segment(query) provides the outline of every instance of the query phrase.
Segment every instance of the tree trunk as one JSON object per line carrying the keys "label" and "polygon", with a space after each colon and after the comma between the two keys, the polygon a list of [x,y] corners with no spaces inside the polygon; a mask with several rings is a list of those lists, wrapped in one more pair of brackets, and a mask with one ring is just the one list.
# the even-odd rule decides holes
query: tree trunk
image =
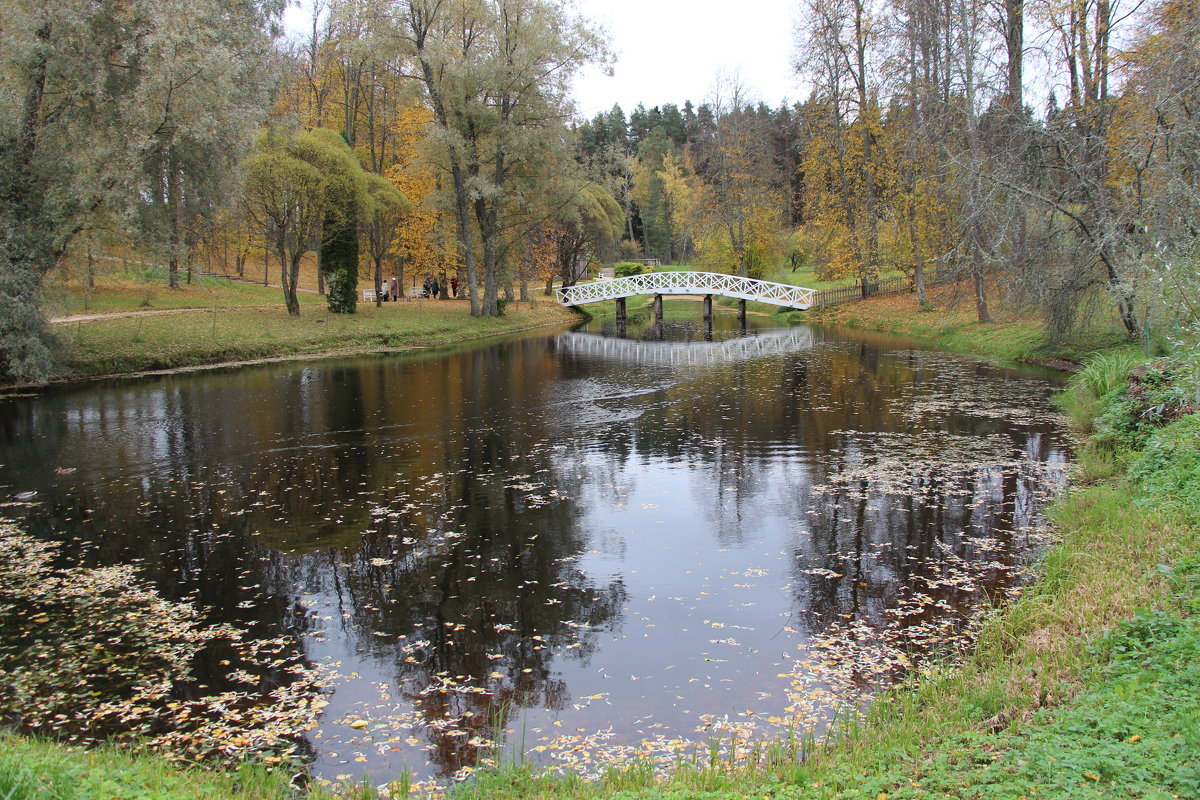
{"label": "tree trunk", "polygon": [[1024,0],[1004,0],[1005,18],[1004,32],[1007,62],[1007,100],[1011,115],[1023,114],[1023,59],[1024,43],[1023,34],[1024,12]]}
{"label": "tree trunk", "polygon": [[95,289],[95,262],[91,237],[90,236],[87,243],[86,258],[86,288],[90,290]]}
{"label": "tree trunk", "polygon": [[908,217],[908,224],[910,240],[914,259],[914,286],[918,307],[925,307],[928,303],[925,279],[923,254],[914,219],[914,214],[910,213]]}
{"label": "tree trunk", "polygon": [[459,242],[462,251],[464,267],[466,274],[466,290],[470,305],[472,317],[483,316],[476,284],[476,270],[474,246],[470,222],[470,202],[461,165],[452,157],[451,171],[453,180],[456,204],[456,219]]}
{"label": "tree trunk", "polygon": [[983,257],[979,241],[981,233],[976,222],[972,235],[972,270],[978,322],[987,323],[991,321],[987,304]]}
{"label": "tree trunk", "polygon": [[382,257],[372,257],[375,265],[374,280],[375,304],[377,308],[381,306],[382,302],[382,293],[381,286],[383,281],[382,262]]}
{"label": "tree trunk", "polygon": [[[289,268],[281,270],[281,279],[286,307],[290,316],[296,317],[300,316],[300,311],[297,294],[297,284],[303,252],[297,252],[292,256]],[[285,258],[282,247],[280,251],[281,261]]]}
{"label": "tree trunk", "polygon": [[499,316],[498,299],[497,263],[498,259],[497,212],[494,203],[489,203],[485,198],[477,198],[474,204],[475,216],[480,228],[484,255],[484,290],[481,313],[487,316]]}
{"label": "tree trunk", "polygon": [[180,227],[180,199],[178,171],[175,166],[173,159],[168,149],[166,160],[167,176],[167,211],[169,230],[168,243],[169,253],[167,283],[168,287],[174,289],[180,288],[179,277],[179,257],[181,242]]}

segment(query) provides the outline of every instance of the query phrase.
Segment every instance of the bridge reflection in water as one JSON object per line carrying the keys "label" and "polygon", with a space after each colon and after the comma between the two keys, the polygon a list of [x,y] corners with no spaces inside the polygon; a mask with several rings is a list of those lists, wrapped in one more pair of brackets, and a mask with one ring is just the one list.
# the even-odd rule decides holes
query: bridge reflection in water
{"label": "bridge reflection in water", "polygon": [[562,333],[555,338],[555,347],[560,352],[633,364],[660,366],[726,364],[731,362],[791,353],[811,349],[814,345],[814,336],[809,328],[774,330],[712,342],[651,342],[577,332]]}

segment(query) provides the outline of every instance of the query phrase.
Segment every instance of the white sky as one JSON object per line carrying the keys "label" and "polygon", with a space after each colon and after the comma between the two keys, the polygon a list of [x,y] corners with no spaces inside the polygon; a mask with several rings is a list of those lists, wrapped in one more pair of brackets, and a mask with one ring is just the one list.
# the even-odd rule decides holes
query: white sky
{"label": "white sky", "polygon": [[[719,73],[736,74],[751,97],[776,108],[784,99],[803,99],[790,66],[793,49],[793,18],[799,0],[575,0],[579,12],[611,33],[611,47],[617,57],[612,76],[607,76],[593,67],[577,76],[574,94],[579,115],[587,119],[619,102],[627,117],[640,101],[647,108],[673,102],[681,107],[687,99],[697,106],[709,98]],[[287,9],[285,27],[293,35],[308,28],[312,0],[301,0]]]}
{"label": "white sky", "polygon": [[589,0],[575,0],[581,14],[608,29],[617,59],[611,78],[596,69],[589,69],[577,78],[574,92],[580,115],[589,118],[619,102],[627,117],[640,101],[648,108],[670,102],[682,106],[687,99],[697,106],[709,97],[720,72],[735,73],[753,96],[776,108],[783,99],[803,99],[790,65],[793,52],[793,22],[798,0]]}

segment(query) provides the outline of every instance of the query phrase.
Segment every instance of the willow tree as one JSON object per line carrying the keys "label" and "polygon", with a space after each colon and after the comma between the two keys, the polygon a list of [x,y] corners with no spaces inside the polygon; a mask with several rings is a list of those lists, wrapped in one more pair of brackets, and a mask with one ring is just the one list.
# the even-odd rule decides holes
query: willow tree
{"label": "willow tree", "polygon": [[[466,276],[466,287],[473,315],[498,315],[499,270],[506,209],[513,179],[525,165],[544,160],[543,135],[547,129],[561,128],[569,116],[567,96],[570,79],[580,67],[603,56],[601,39],[556,0],[465,0],[451,4],[435,0],[407,0],[403,5],[398,32],[406,54],[413,60],[433,114],[449,182]],[[479,238],[483,259],[483,297],[476,292],[479,279],[475,237]]]}
{"label": "willow tree", "polygon": [[256,152],[245,162],[244,207],[282,262],[281,284],[288,313],[296,317],[300,313],[297,293],[300,266],[304,253],[324,248],[322,267],[329,285],[328,302],[331,311],[352,314],[356,305],[358,262],[358,216],[372,205],[366,175],[343,138],[334,131],[318,129],[285,135],[272,129],[261,135]]}
{"label": "willow tree", "polygon": [[[164,143],[164,134],[201,105],[226,109],[241,89],[234,76],[248,70],[268,74],[269,37],[266,28],[283,5],[275,0],[251,0],[233,5],[215,0],[13,0],[5,4],[0,47],[0,380],[31,381],[47,377],[54,363],[43,337],[42,280],[67,250],[73,238],[100,213],[126,219],[144,200],[146,167]],[[245,109],[220,130],[222,153],[235,152],[249,139],[263,109]],[[190,73],[176,72],[176,67],[195,56]],[[171,114],[164,116],[163,100],[169,97]]]}
{"label": "willow tree", "polygon": [[298,316],[300,312],[297,291],[300,263],[304,254],[319,247],[326,213],[326,178],[319,168],[300,154],[305,150],[321,150],[324,146],[324,141],[304,131],[286,138],[272,130],[261,137],[257,150],[244,164],[244,205],[248,215],[263,232],[264,238],[274,250],[281,263],[281,284],[285,305],[290,315]]}

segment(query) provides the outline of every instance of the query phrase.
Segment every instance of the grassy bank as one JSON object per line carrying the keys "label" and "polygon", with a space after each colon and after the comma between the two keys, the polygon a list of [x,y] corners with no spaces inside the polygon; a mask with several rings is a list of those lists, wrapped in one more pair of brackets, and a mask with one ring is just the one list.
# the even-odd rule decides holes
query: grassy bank
{"label": "grassy bank", "polygon": [[385,304],[378,308],[370,304],[361,304],[356,314],[331,314],[321,305],[307,304],[298,318],[290,318],[282,307],[184,311],[169,314],[124,316],[62,324],[55,327],[60,344],[59,357],[71,376],[84,377],[223,363],[282,356],[356,350],[376,350],[424,347],[507,333],[543,325],[568,324],[580,319],[575,313],[548,302],[510,304],[501,318],[473,318],[465,301],[426,300]]}
{"label": "grassy bank", "polygon": [[1069,336],[1048,342],[1042,322],[1028,310],[1008,307],[1000,299],[1001,293],[993,287],[990,309],[992,322],[978,322],[972,287],[964,283],[935,285],[929,289],[929,306],[918,308],[914,295],[902,294],[883,296],[805,312],[784,312],[783,317],[795,323],[804,322],[867,329],[914,338],[953,351],[971,353],[991,359],[1035,362],[1061,360],[1075,362],[1092,352],[1124,343],[1128,338],[1116,317],[1097,319]]}
{"label": "grassy bank", "polygon": [[[190,800],[201,797],[225,800],[289,800],[297,796],[288,775],[248,765],[234,774],[176,767],[159,758],[138,756],[112,749],[85,750],[64,748],[53,743],[0,733],[0,796],[6,800],[94,800],[98,798],[128,800]],[[310,800],[323,800],[330,795],[314,791]]]}

